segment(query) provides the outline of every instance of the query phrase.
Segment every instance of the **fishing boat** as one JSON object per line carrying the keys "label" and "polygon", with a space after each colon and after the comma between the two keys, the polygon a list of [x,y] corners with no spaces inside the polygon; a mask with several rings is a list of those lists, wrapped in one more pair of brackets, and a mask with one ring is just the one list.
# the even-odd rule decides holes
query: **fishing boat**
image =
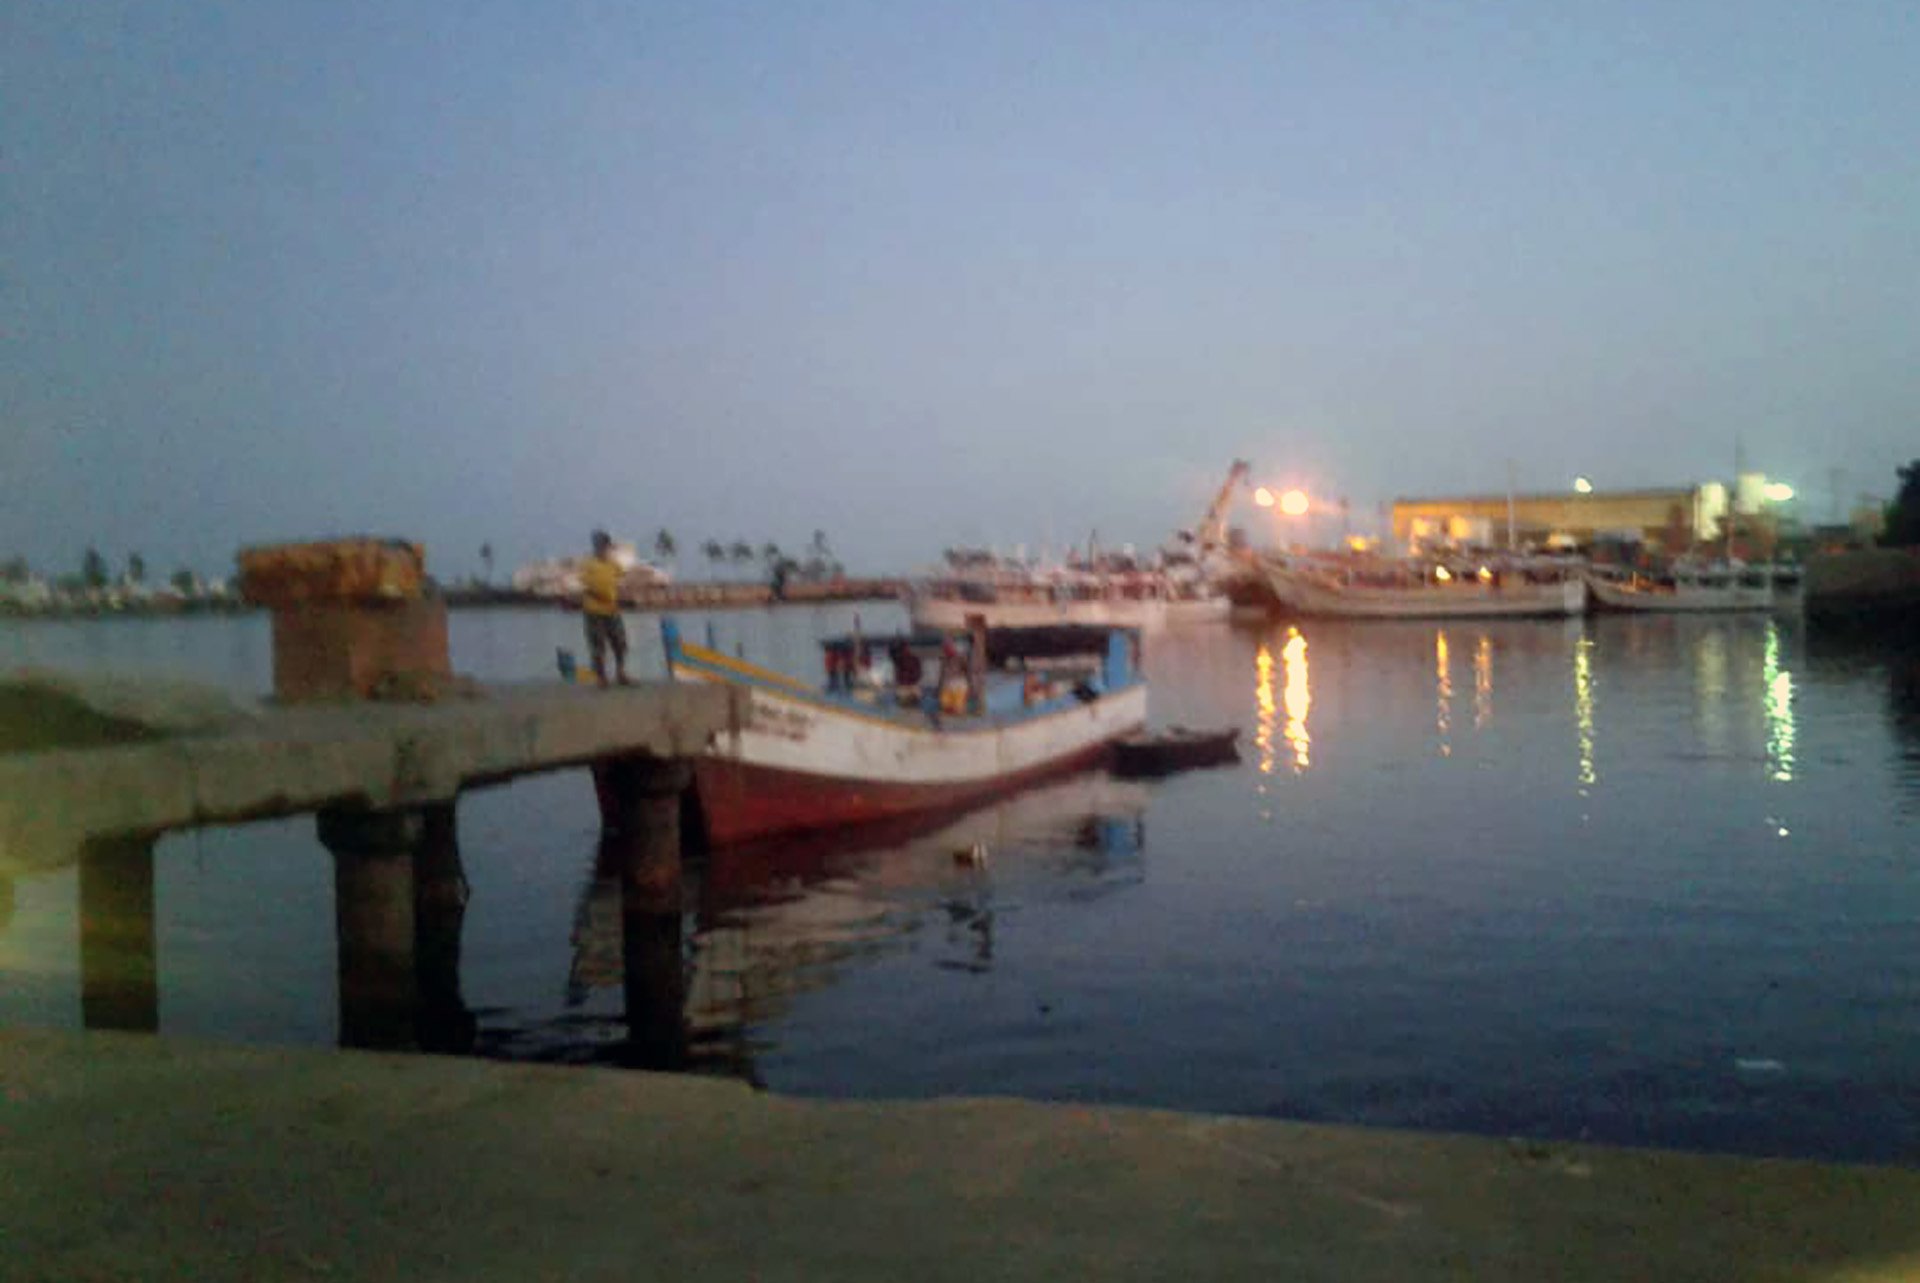
{"label": "fishing boat", "polygon": [[970,615],[982,615],[992,629],[1064,627],[1124,628],[1150,633],[1170,626],[1222,622],[1228,619],[1232,604],[1225,594],[1197,585],[1189,589],[1159,574],[1107,569],[1084,571],[1067,570],[985,578],[929,580],[909,593],[907,607],[914,626],[929,629],[959,629]]}
{"label": "fishing boat", "polygon": [[[817,684],[686,642],[672,619],[661,622],[669,673],[677,680],[723,684],[744,694],[740,716],[694,764],[696,795],[708,843],[725,846],[783,834],[846,826],[964,805],[1105,760],[1112,743],[1145,723],[1147,688],[1138,666],[1138,635],[1124,630],[1053,630],[1032,637],[975,627],[966,634],[918,633],[888,638],[836,638],[822,643],[827,679]],[[881,680],[867,680],[880,656],[891,671]]]}
{"label": "fishing boat", "polygon": [[1678,563],[1663,573],[1651,574],[1638,571],[1597,568],[1588,572],[1587,581],[1596,609],[1625,612],[1708,612],[1769,611],[1776,605],[1776,583],[1773,567],[1732,564],[1691,565]]}
{"label": "fishing boat", "polygon": [[1588,584],[1577,568],[1552,558],[1472,566],[1402,562],[1378,563],[1269,557],[1262,563],[1269,585],[1283,607],[1300,615],[1357,618],[1402,618],[1566,617],[1584,613]]}

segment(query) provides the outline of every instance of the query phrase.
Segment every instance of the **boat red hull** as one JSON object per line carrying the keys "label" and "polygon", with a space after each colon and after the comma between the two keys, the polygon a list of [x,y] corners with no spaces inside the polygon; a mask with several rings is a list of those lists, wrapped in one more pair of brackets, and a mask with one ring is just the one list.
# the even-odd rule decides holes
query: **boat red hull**
{"label": "boat red hull", "polygon": [[695,782],[707,839],[714,847],[746,843],[777,835],[859,825],[917,813],[957,809],[1002,796],[1028,786],[1107,762],[1112,741],[1100,741],[1026,770],[979,780],[941,783],[904,783],[830,777],[754,764],[715,755],[695,758]]}

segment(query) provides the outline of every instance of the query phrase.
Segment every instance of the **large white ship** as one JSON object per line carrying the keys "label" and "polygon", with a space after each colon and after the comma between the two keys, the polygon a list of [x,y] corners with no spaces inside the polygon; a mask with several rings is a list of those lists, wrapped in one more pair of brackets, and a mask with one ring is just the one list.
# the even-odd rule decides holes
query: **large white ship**
{"label": "large white ship", "polygon": [[947,566],[913,585],[906,603],[915,626],[936,629],[963,629],[971,616],[983,616],[989,628],[1084,626],[1158,631],[1169,626],[1224,622],[1233,609],[1224,584],[1234,568],[1227,553],[1226,514],[1235,489],[1247,479],[1249,464],[1237,460],[1196,528],[1178,532],[1173,542],[1150,557],[1137,556],[1129,549],[1101,554],[1091,549],[1081,558],[1053,565],[971,549],[949,552]]}
{"label": "large white ship", "polygon": [[[580,597],[581,592],[580,569],[589,556],[583,555],[533,562],[515,571],[511,579],[511,587],[516,591],[539,597],[561,600]],[[622,571],[621,587],[624,592],[670,583],[673,576],[668,570],[639,556],[636,545],[616,540],[612,547],[612,558]]]}

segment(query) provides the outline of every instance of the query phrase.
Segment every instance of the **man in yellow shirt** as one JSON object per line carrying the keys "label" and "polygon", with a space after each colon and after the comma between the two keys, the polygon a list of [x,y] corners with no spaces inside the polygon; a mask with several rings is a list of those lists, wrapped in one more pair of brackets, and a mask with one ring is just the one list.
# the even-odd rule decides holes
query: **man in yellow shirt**
{"label": "man in yellow shirt", "polygon": [[612,557],[612,541],[606,531],[596,530],[591,536],[593,555],[581,565],[579,572],[582,588],[582,611],[592,670],[602,685],[606,684],[605,656],[610,647],[615,659],[617,683],[625,685],[630,681],[626,671],[627,638],[617,594],[622,571]]}

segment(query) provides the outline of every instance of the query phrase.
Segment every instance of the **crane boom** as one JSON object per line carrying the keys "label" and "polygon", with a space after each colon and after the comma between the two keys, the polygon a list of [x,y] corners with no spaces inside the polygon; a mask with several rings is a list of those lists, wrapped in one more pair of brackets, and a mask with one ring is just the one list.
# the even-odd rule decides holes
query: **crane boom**
{"label": "crane boom", "polygon": [[1235,459],[1232,464],[1226,479],[1195,529],[1197,542],[1202,551],[1225,547],[1227,542],[1227,514],[1236,486],[1243,482],[1250,473],[1250,464],[1244,459]]}

